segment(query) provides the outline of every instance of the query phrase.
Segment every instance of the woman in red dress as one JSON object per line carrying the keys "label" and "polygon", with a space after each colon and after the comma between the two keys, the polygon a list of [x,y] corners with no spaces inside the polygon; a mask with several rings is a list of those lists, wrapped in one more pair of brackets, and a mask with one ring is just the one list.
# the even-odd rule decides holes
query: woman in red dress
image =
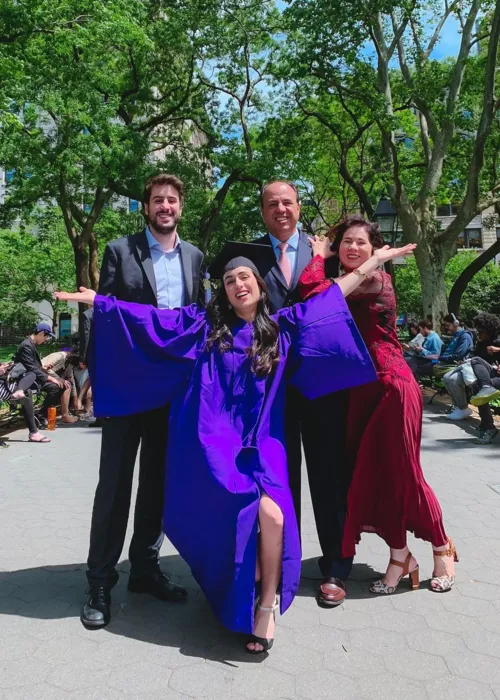
{"label": "woman in red dress", "polygon": [[378,381],[350,390],[347,427],[347,463],[352,469],[352,481],[349,489],[343,544],[343,556],[353,556],[362,532],[375,532],[390,546],[390,561],[384,577],[371,585],[370,592],[377,594],[390,594],[395,592],[401,578],[409,575],[412,588],[418,588],[419,574],[417,562],[408,549],[406,532],[411,531],[417,537],[433,543],[434,571],[430,586],[436,592],[449,591],[454,584],[454,561],[458,561],[454,545],[445,533],[440,505],[433,491],[424,479],[420,461],[422,418],[422,399],[420,390],[404,358],[396,333],[396,303],[390,276],[380,269],[366,276],[362,266],[372,255],[374,250],[385,246],[377,224],[367,222],[360,216],[352,216],[339,223],[329,232],[328,237],[313,237],[311,241],[314,257],[302,273],[299,283],[302,298],[306,299],[323,291],[335,282],[325,274],[325,259],[337,254],[345,272],[355,272],[363,278],[362,282],[347,298],[349,308],[372,357],[378,376]]}

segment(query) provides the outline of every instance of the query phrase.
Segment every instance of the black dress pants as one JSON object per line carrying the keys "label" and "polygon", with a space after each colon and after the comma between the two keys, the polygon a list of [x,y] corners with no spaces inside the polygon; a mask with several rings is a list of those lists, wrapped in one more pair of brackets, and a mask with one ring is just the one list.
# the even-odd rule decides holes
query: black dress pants
{"label": "black dress pants", "polygon": [[140,469],[134,519],[134,531],[129,551],[132,576],[151,575],[157,571],[159,552],[164,538],[162,520],[164,496],[166,453],[169,411],[167,407],[151,411],[126,417],[105,418],[102,422],[102,438],[99,480],[95,496],[91,527],[87,577],[89,584],[112,588],[118,580],[118,574],[115,568],[122,551],[126,533],[130,507],[133,473],[138,449],[140,444]]}
{"label": "black dress pants", "polygon": [[41,387],[41,391],[46,394],[41,410],[42,415],[47,417],[49,407],[56,406],[59,404],[61,396],[65,390],[51,381],[46,381]]}
{"label": "black dress pants", "polygon": [[433,374],[434,365],[432,361],[420,356],[416,356],[412,357],[406,358],[407,363],[417,381],[425,377],[429,377],[432,378]]}
{"label": "black dress pants", "polygon": [[297,392],[290,389],[287,396],[287,404],[285,416],[285,432],[290,485],[300,529],[301,469],[301,440],[303,444],[315,521],[322,554],[318,563],[323,577],[335,577],[343,580],[347,579],[352,568],[353,557],[342,557],[341,549],[346,508],[347,493],[350,477],[345,468],[344,449],[346,432],[347,392],[338,392],[309,402]]}

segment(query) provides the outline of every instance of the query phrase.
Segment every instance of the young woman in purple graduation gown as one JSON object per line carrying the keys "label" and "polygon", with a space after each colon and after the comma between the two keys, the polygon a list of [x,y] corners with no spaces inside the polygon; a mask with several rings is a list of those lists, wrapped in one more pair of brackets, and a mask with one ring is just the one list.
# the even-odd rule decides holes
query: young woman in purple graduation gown
{"label": "young woman in purple graduation gown", "polygon": [[[311,398],[375,380],[374,368],[343,298],[362,282],[359,273],[349,274],[316,299],[268,315],[266,287],[251,259],[237,257],[222,268],[222,286],[206,311],[194,305],[170,311],[104,297],[82,288],[79,293],[56,292],[56,298],[94,305],[94,349],[91,370],[96,415],[126,415],[156,408],[171,402],[165,495],[164,526],[166,534],[189,565],[219,620],[234,632],[253,633],[246,647],[251,654],[270,650],[274,638],[276,594],[279,590],[281,614],[291,605],[300,580],[301,557],[300,540],[288,481],[284,437],[285,390],[287,381]],[[379,249],[365,265],[368,273],[387,260],[406,253],[411,247],[398,250]],[[255,607],[256,572],[260,582],[260,597]]]}

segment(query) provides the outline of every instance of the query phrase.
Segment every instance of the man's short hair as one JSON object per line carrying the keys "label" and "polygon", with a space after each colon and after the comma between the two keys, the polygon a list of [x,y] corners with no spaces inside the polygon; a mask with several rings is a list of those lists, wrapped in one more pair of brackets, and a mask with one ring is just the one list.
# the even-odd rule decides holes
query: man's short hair
{"label": "man's short hair", "polygon": [[266,183],[261,187],[260,194],[260,205],[262,209],[264,202],[264,194],[267,189],[272,185],[278,183],[282,183],[289,186],[292,190],[296,193],[297,203],[300,204],[300,196],[298,188],[296,184],[289,180],[285,179],[276,179],[278,180],[273,180]]}
{"label": "man's short hair", "polygon": [[184,204],[184,183],[179,178],[171,174],[161,173],[159,174],[148,178],[144,186],[143,199],[143,204],[149,204],[151,193],[154,186],[164,186],[169,185],[173,187],[178,193],[181,206]]}
{"label": "man's short hair", "polygon": [[421,328],[424,328],[429,330],[433,330],[433,324],[431,320],[427,319],[423,319],[418,322],[418,326]]}

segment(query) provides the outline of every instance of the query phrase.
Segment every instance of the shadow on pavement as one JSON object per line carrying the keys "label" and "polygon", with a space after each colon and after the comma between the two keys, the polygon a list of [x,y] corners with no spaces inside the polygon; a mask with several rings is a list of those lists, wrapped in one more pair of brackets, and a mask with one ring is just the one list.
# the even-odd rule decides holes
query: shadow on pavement
{"label": "shadow on pavement", "polygon": [[[88,634],[116,635],[178,650],[183,655],[208,659],[230,666],[234,663],[262,663],[266,655],[252,656],[245,651],[246,636],[229,632],[218,623],[184,561],[177,554],[160,558],[162,570],[171,574],[178,583],[188,588],[189,597],[187,603],[170,603],[157,600],[148,595],[127,593],[128,567],[122,563],[119,567],[120,581],[112,591],[112,620],[108,626],[99,630],[89,630]],[[42,627],[56,620],[71,619],[81,633],[80,611],[85,599],[85,563],[76,563],[66,565],[41,567],[14,571],[0,571],[0,615],[16,617],[12,631],[21,631],[25,629],[22,618],[36,619]]]}

